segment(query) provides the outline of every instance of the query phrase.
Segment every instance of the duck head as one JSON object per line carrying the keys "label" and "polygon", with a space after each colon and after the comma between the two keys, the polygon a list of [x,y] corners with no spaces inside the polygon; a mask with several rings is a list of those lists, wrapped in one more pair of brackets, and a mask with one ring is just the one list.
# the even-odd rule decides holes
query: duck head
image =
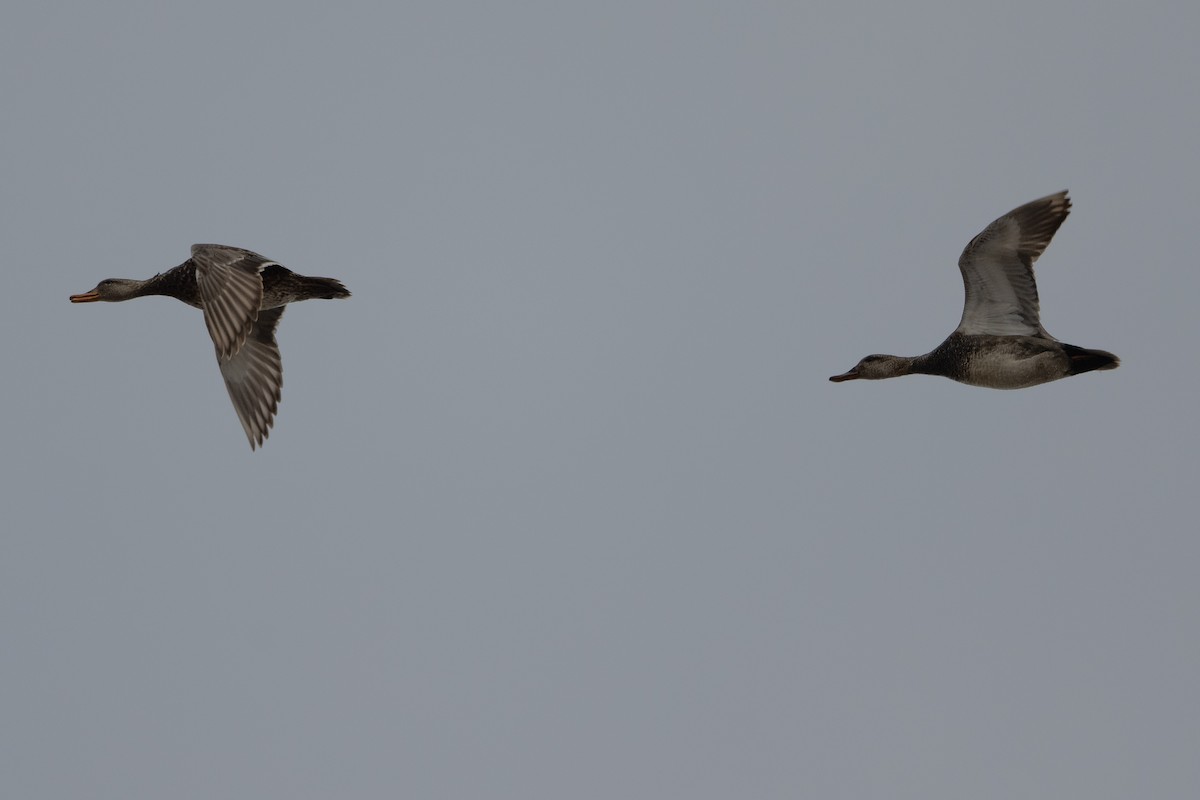
{"label": "duck head", "polygon": [[102,281],[91,291],[80,294],[71,295],[69,299],[73,303],[81,303],[101,301],[117,302],[140,296],[143,287],[145,282],[129,279],[107,279]]}
{"label": "duck head", "polygon": [[829,377],[831,382],[841,382],[858,379],[876,380],[901,376],[912,373],[913,358],[882,354],[873,354],[862,358],[849,372]]}

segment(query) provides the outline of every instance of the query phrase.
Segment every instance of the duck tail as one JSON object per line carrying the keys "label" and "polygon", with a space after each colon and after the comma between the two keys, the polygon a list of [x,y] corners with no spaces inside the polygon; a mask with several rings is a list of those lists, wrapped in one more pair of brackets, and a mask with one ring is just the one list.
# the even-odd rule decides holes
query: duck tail
{"label": "duck tail", "polygon": [[319,277],[297,276],[300,282],[300,291],[313,298],[324,299],[336,299],[349,297],[350,293],[340,281],[330,278]]}
{"label": "duck tail", "polygon": [[1113,354],[1102,350],[1082,348],[1064,343],[1064,347],[1069,360],[1069,374],[1073,375],[1096,370],[1109,370],[1117,368],[1120,363],[1119,358]]}

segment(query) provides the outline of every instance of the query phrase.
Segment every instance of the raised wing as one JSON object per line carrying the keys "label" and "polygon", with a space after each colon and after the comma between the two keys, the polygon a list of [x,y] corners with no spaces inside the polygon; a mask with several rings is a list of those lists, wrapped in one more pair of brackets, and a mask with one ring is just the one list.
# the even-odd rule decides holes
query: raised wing
{"label": "raised wing", "polygon": [[964,311],[957,332],[965,334],[1022,335],[1050,337],[1040,323],[1040,310],[1033,266],[1069,213],[1072,204],[1064,191],[1025,204],[992,222],[966,246],[959,260],[965,291]]}
{"label": "raised wing", "polygon": [[265,266],[275,263],[253,252],[239,248],[213,244],[198,244],[192,246],[192,259],[196,266],[196,277],[206,326],[217,349],[218,359],[223,361],[232,358],[241,348],[259,315],[263,294],[261,271]]}
{"label": "raised wing", "polygon": [[286,306],[260,311],[242,346],[232,358],[222,359],[218,346],[218,362],[230,397],[253,450],[257,446],[261,446],[269,434],[281,395],[282,379],[282,360],[275,338],[275,332]]}

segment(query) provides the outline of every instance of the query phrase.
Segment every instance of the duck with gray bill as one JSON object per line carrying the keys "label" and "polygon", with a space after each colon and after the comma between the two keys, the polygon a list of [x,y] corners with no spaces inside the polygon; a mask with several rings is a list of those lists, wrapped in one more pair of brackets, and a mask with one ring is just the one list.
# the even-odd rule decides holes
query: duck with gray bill
{"label": "duck with gray bill", "polygon": [[925,355],[910,357],[878,354],[866,356],[848,372],[830,377],[833,383],[859,379],[876,380],[911,374],[939,375],[969,385],[1000,389],[1025,388],[1090,371],[1116,369],[1120,360],[1112,353],[1063,343],[1051,336],[1041,324],[1039,301],[1033,266],[1069,213],[1072,204],[1065,190],[1020,206],[992,222],[966,246],[958,262],[965,288],[965,302],[960,324],[941,345]]}

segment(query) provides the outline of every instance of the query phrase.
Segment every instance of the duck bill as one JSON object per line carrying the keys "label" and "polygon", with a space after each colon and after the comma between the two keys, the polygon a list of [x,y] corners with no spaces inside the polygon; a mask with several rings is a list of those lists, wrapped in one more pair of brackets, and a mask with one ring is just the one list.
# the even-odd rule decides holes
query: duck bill
{"label": "duck bill", "polygon": [[838,375],[832,376],[828,379],[832,382],[841,382],[858,379],[861,377],[855,368],[845,373]]}
{"label": "duck bill", "polygon": [[100,299],[99,293],[94,290],[86,293],[70,295],[70,302],[75,303],[83,303],[99,301]]}

